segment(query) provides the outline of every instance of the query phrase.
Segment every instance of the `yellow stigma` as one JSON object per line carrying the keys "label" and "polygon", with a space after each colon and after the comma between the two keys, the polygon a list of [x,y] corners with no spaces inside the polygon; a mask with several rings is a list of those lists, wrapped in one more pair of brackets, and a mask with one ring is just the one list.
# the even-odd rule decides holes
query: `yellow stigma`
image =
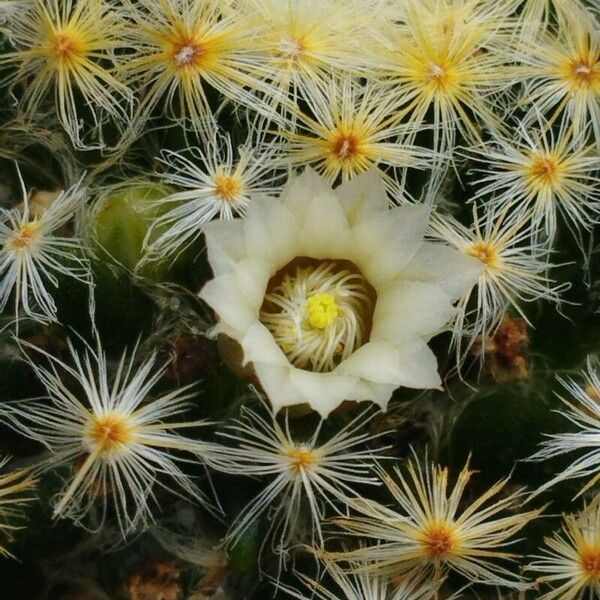
{"label": "yellow stigma", "polygon": [[339,315],[339,309],[333,294],[329,293],[320,293],[310,296],[307,300],[307,306],[308,320],[311,327],[318,329],[324,329],[336,320]]}
{"label": "yellow stigma", "polygon": [[227,175],[223,173],[219,173],[214,177],[214,181],[216,193],[219,198],[226,201],[232,201],[238,198],[242,187],[239,178],[232,175]]}
{"label": "yellow stigma", "polygon": [[595,546],[592,546],[581,549],[580,553],[580,563],[586,578],[592,581],[600,581],[600,547]]}
{"label": "yellow stigma", "polygon": [[476,258],[489,267],[493,267],[497,265],[498,260],[496,248],[490,243],[483,241],[475,242],[467,249],[466,253],[470,256]]}
{"label": "yellow stigma", "polygon": [[101,453],[106,454],[119,451],[123,446],[131,441],[133,437],[133,431],[131,426],[125,417],[112,413],[93,418],[88,434],[94,448],[99,449]]}
{"label": "yellow stigma", "polygon": [[13,250],[22,250],[30,248],[35,243],[40,225],[40,223],[36,221],[32,221],[21,226],[9,242]]}
{"label": "yellow stigma", "polygon": [[442,558],[452,552],[456,546],[456,538],[454,528],[450,525],[446,523],[431,523],[424,532],[422,541],[425,552],[430,558],[437,559]]}

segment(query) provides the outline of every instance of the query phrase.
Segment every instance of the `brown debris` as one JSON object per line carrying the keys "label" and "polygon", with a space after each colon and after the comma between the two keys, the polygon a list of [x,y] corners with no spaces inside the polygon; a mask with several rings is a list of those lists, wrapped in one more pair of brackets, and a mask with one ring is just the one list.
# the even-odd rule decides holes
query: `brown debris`
{"label": "brown debris", "polygon": [[126,595],[129,600],[183,600],[183,586],[181,580],[181,569],[172,564],[164,563],[156,563],[147,565],[130,574],[126,587]]}

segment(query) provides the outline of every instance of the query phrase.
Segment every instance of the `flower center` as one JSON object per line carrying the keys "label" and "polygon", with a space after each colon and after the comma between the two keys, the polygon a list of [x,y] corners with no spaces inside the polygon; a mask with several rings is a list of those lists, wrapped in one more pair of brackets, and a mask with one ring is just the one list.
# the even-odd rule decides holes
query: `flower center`
{"label": "flower center", "polygon": [[591,58],[579,58],[581,59],[571,61],[570,68],[570,72],[573,79],[579,87],[590,88],[594,80],[600,77],[600,71],[596,70],[596,67]]}
{"label": "flower center", "polygon": [[490,243],[483,241],[473,243],[466,251],[467,255],[476,258],[489,267],[493,267],[497,265],[498,261],[498,256],[496,248]]}
{"label": "flower center", "polygon": [[282,37],[278,45],[278,51],[280,56],[288,60],[297,60],[303,52],[304,46],[300,39],[289,37]]}
{"label": "flower center", "polygon": [[15,233],[9,242],[10,246],[13,250],[23,250],[30,249],[37,241],[40,224],[36,221],[32,221],[21,226]]}
{"label": "flower center", "polygon": [[351,159],[357,155],[360,149],[360,141],[356,134],[352,133],[344,133],[336,136],[332,141],[331,145],[333,154],[340,160],[346,160]]}
{"label": "flower center", "polygon": [[558,172],[558,165],[555,159],[549,156],[534,156],[529,170],[532,178],[543,184],[550,185],[556,183]]}
{"label": "flower center", "polygon": [[239,178],[231,175],[227,175],[223,173],[215,175],[214,180],[216,195],[221,199],[225,201],[233,201],[237,199],[241,190],[241,184]]}
{"label": "flower center", "polygon": [[89,429],[88,436],[92,447],[95,451],[99,449],[101,454],[109,454],[117,452],[122,449],[124,445],[131,441],[133,436],[132,426],[124,416],[112,413],[105,415],[94,417]]}
{"label": "flower center", "polygon": [[425,530],[422,541],[426,554],[431,558],[436,559],[440,559],[452,552],[456,545],[456,539],[454,531],[452,527],[445,523],[433,523]]}
{"label": "flower center", "polygon": [[202,56],[204,55],[205,51],[204,47],[198,42],[191,40],[184,40],[176,44],[173,56],[176,64],[180,67],[185,67],[197,65]]}
{"label": "flower center", "polygon": [[600,547],[591,546],[593,547],[584,548],[581,552],[580,557],[581,565],[586,577],[590,580],[600,580]]}
{"label": "flower center", "polygon": [[55,35],[53,47],[55,55],[58,60],[67,60],[74,57],[78,52],[76,40],[71,36],[65,33],[58,33]]}
{"label": "flower center", "polygon": [[269,330],[292,364],[299,368],[319,372],[329,372],[368,340],[376,297],[375,291],[364,278],[357,267],[348,261],[322,260],[300,257],[288,264],[271,278],[260,313],[260,320]]}
{"label": "flower center", "polygon": [[429,81],[435,88],[440,89],[444,88],[448,85],[449,81],[449,74],[448,69],[436,62],[431,62],[428,66],[426,73],[426,77]]}
{"label": "flower center", "polygon": [[317,463],[317,457],[314,451],[307,448],[299,447],[294,447],[287,451],[286,453],[290,460],[292,469],[297,472],[309,470]]}

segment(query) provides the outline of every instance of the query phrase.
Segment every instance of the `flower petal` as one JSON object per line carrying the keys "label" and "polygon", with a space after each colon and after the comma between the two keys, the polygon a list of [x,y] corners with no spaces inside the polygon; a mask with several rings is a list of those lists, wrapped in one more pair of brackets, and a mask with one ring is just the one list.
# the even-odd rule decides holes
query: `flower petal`
{"label": "flower petal", "polygon": [[471,289],[476,283],[484,267],[482,263],[474,258],[466,256],[451,247],[440,244],[427,242],[422,244],[410,263],[402,271],[402,276],[408,279],[434,283],[440,286],[449,294],[452,299],[456,299]]}
{"label": "flower petal", "polygon": [[295,368],[290,371],[290,379],[292,383],[312,409],[319,413],[324,418],[344,401],[352,398],[352,391],[357,381],[356,377],[331,373],[317,373]]}
{"label": "flower petal", "polygon": [[250,327],[241,341],[244,354],[243,366],[250,362],[259,363],[266,363],[283,366],[289,366],[290,364],[288,359],[275,341],[270,331],[261,322],[256,322]]}
{"label": "flower petal", "polygon": [[378,214],[388,210],[389,202],[384,183],[378,168],[374,167],[368,171],[357,176],[336,188],[335,192],[351,226],[355,226],[369,220]]}
{"label": "flower petal", "polygon": [[352,400],[359,402],[366,401],[371,401],[380,406],[383,411],[385,411],[393,393],[398,386],[394,384],[380,384],[360,379],[352,391]]}
{"label": "flower petal", "polygon": [[369,342],[361,347],[337,367],[335,372],[356,376],[371,382],[421,389],[439,388],[441,382],[437,370],[437,363],[435,355],[422,340],[416,338],[397,345],[381,341]]}
{"label": "flower petal", "polygon": [[393,343],[401,339],[416,337],[431,336],[443,329],[453,317],[455,312],[451,299],[440,287],[429,283],[400,280],[378,292],[378,296],[373,317],[373,325],[370,338],[373,341],[381,340]]}
{"label": "flower petal", "polygon": [[259,310],[263,303],[268,283],[272,273],[269,265],[260,258],[250,257],[244,259],[236,265],[234,273],[237,281],[240,292],[246,297],[249,303],[256,311],[257,316]]}
{"label": "flower petal", "polygon": [[284,366],[267,363],[254,363],[254,369],[257,377],[272,406],[274,413],[280,412],[281,408],[302,404],[305,401],[301,393],[293,384],[290,377],[291,366]]}
{"label": "flower petal", "polygon": [[282,192],[281,200],[288,209],[293,212],[299,222],[304,222],[309,208],[309,201],[317,195],[332,193],[332,187],[315,171],[309,167],[300,175],[290,180]]}
{"label": "flower petal", "polygon": [[369,221],[354,228],[354,256],[356,262],[371,284],[375,287],[393,279],[414,256],[423,240],[429,217],[429,208],[424,205],[397,207],[378,215]]}
{"label": "flower petal", "polygon": [[336,196],[331,191],[327,193],[318,193],[309,202],[305,220],[302,224],[300,236],[300,255],[308,256],[319,259],[332,258],[346,259],[350,252],[352,239],[348,222],[345,214]]}
{"label": "flower petal", "polygon": [[266,196],[253,199],[244,222],[245,238],[245,252],[248,256],[259,257],[268,263],[272,274],[290,261],[298,254],[298,238],[299,224],[293,213],[277,200]]}
{"label": "flower petal", "polygon": [[239,262],[244,257],[246,249],[244,243],[245,238],[243,221],[239,219],[234,220],[215,220],[205,224],[203,228],[206,240],[208,260],[215,276],[220,275],[226,272],[233,270],[235,263]]}
{"label": "flower petal", "polygon": [[[251,305],[250,300],[240,291],[239,283],[234,273],[225,273],[207,282],[198,294],[201,299],[209,305],[226,325],[237,333],[236,338],[244,334],[249,327],[258,319],[258,312],[256,307]],[[225,331],[222,327],[219,331]]]}

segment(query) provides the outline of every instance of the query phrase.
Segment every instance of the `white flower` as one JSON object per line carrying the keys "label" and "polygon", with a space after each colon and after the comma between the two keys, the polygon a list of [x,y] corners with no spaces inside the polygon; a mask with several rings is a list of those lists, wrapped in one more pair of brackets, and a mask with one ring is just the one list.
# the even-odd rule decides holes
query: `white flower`
{"label": "white flower", "polygon": [[553,537],[545,539],[546,546],[543,550],[544,554],[535,556],[536,560],[529,565],[528,569],[544,574],[537,579],[539,583],[552,585],[552,589],[538,596],[538,600],[589,600],[600,597],[600,497],[596,497],[592,505],[585,508],[579,515],[565,515],[562,531],[555,533]]}
{"label": "white flower", "polygon": [[597,483],[600,479],[600,378],[597,359],[588,358],[587,372],[584,372],[584,386],[571,379],[558,379],[568,392],[572,399],[560,398],[567,408],[559,413],[578,429],[574,431],[548,435],[548,440],[544,441],[540,450],[532,456],[531,460],[546,460],[566,454],[579,451],[583,454],[573,459],[572,463],[536,491],[536,495],[562,481],[577,478],[592,478],[579,493],[582,493]]}
{"label": "white flower", "polygon": [[[307,84],[303,97],[310,111],[296,113],[298,128],[281,132],[281,137],[285,140],[281,160],[297,166],[311,166],[320,173],[332,184],[339,180],[348,181],[357,175],[367,171],[374,165],[387,166],[404,179],[407,167],[423,169],[432,164],[436,155],[430,150],[407,143],[405,139],[415,128],[402,122],[402,113],[397,112],[397,99],[385,88],[375,85],[361,86],[357,80],[349,77],[338,77],[321,87],[315,84]],[[396,191],[403,188],[389,175],[385,180],[391,190]]]}
{"label": "white flower", "polygon": [[309,439],[297,441],[291,433],[289,421],[286,414],[285,426],[281,426],[273,414],[267,420],[251,409],[243,408],[243,419],[235,422],[222,435],[239,443],[239,448],[221,448],[223,455],[227,455],[228,470],[235,474],[270,477],[270,481],[236,518],[227,535],[227,542],[234,544],[260,515],[269,510],[269,531],[265,538],[272,534],[274,540],[273,549],[283,560],[292,540],[301,542],[303,517],[308,512],[308,536],[311,542],[323,543],[321,524],[326,507],[342,515],[339,505],[345,508],[346,497],[357,495],[352,486],[373,484],[378,481],[369,474],[380,449],[369,449],[366,444],[376,436],[359,432],[374,415],[361,414],[334,435],[324,441],[320,440],[322,420]]}
{"label": "white flower", "polygon": [[589,144],[589,134],[574,135],[572,128],[563,123],[556,136],[545,120],[540,117],[536,128],[526,127],[523,121],[519,122],[516,134],[510,138],[497,135],[489,142],[473,150],[477,159],[490,165],[490,169],[481,169],[483,176],[475,182],[477,189],[474,199],[490,196],[488,204],[495,207],[506,207],[524,216],[531,210],[534,229],[543,226],[548,237],[553,238],[557,228],[557,211],[564,215],[566,224],[580,240],[581,229],[589,231],[597,220],[600,212],[600,179],[596,176],[600,157],[595,147]]}
{"label": "white flower", "polygon": [[[185,411],[193,394],[188,386],[149,400],[148,396],[161,378],[166,366],[154,371],[156,355],[152,355],[136,368],[135,351],[128,357],[124,352],[113,379],[109,378],[106,358],[101,348],[94,352],[90,347],[80,354],[69,340],[70,365],[33,346],[23,343],[25,347],[39,353],[35,361],[28,357],[28,362],[47,391],[47,398],[4,403],[0,407],[0,420],[18,432],[45,445],[52,454],[35,466],[34,472],[42,474],[58,466],[70,466],[73,470],[54,507],[54,517],[70,517],[79,522],[97,503],[101,511],[101,525],[109,509],[115,513],[123,536],[152,520],[153,505],[159,505],[153,489],[154,484],[179,495],[187,495],[210,509],[210,501],[191,481],[178,465],[183,459],[170,453],[176,451],[188,452],[204,463],[214,465],[218,462],[213,445],[178,435],[175,430],[206,425],[201,421],[173,421]],[[77,382],[79,390],[73,392],[64,384],[65,374]],[[48,359],[48,367],[40,366],[40,359]]]}
{"label": "white flower", "polygon": [[430,216],[427,206],[390,207],[383,182],[374,170],[357,177],[333,191],[317,174],[309,170],[289,184],[279,199],[257,198],[251,203],[245,220],[210,223],[205,226],[209,261],[215,276],[199,293],[220,317],[214,332],[230,337],[242,347],[244,364],[250,363],[274,410],[305,402],[324,417],[345,400],[373,401],[384,408],[396,387],[431,388],[440,386],[436,359],[425,342],[445,327],[454,315],[453,301],[473,285],[482,267],[476,261],[442,245],[423,241]]}
{"label": "white flower", "polygon": [[148,203],[149,210],[158,210],[160,215],[154,219],[145,237],[146,253],[144,260],[159,259],[182,251],[200,236],[203,224],[215,218],[230,219],[245,214],[251,198],[258,194],[277,191],[275,184],[279,178],[274,174],[272,164],[272,151],[258,152],[250,142],[238,148],[236,157],[229,134],[216,134],[206,139],[203,148],[191,148],[187,154],[166,150],[160,160],[168,169],[162,176],[164,183],[182,190]]}
{"label": "white flower", "polygon": [[410,460],[407,478],[397,466],[392,477],[381,469],[381,477],[395,501],[398,511],[366,498],[350,499],[349,506],[360,513],[357,517],[339,517],[332,520],[345,531],[360,538],[373,540],[374,544],[351,551],[328,555],[334,560],[349,561],[356,572],[377,570],[398,576],[404,574],[422,581],[433,581],[439,585],[449,570],[459,573],[470,582],[524,589],[528,587],[515,568],[508,568],[507,562],[513,562],[517,555],[507,551],[515,536],[527,522],[539,515],[541,511],[535,510],[519,513],[518,509],[525,497],[521,491],[509,493],[505,491],[509,479],[503,479],[463,506],[462,499],[473,473],[467,463],[451,487],[448,469],[436,465]]}
{"label": "white flower", "polygon": [[397,115],[403,115],[414,130],[413,136],[432,122],[433,148],[444,152],[453,148],[457,133],[470,140],[481,140],[481,123],[492,129],[503,128],[502,118],[493,109],[494,97],[511,83],[515,76],[510,64],[515,59],[509,50],[509,41],[517,24],[508,16],[513,3],[473,0],[428,0],[422,1],[394,3],[394,10],[378,37],[387,36],[387,41],[372,43],[364,49],[371,55],[372,68],[371,77],[378,79],[388,86],[388,94],[397,97]]}
{"label": "white flower", "polygon": [[265,100],[274,107],[288,103],[289,97],[295,101],[299,91],[308,84],[325,85],[332,73],[360,71],[363,61],[360,56],[365,56],[361,46],[368,42],[366,34],[374,11],[368,16],[366,25],[364,12],[347,6],[339,7],[331,0],[294,0],[282,2],[278,0],[248,0],[239,4],[250,19],[258,21],[258,32],[254,43],[260,55],[261,67],[258,71],[269,85],[264,92]]}
{"label": "white flower", "polygon": [[72,278],[91,286],[90,264],[83,254],[82,243],[78,238],[65,236],[61,231],[85,201],[86,190],[79,183],[60,194],[40,216],[33,216],[30,211],[29,198],[21,179],[23,191],[23,208],[0,209],[0,312],[4,310],[12,295],[14,304],[15,320],[19,320],[23,313],[28,317],[37,321],[46,322],[57,321],[57,308],[48,286],[58,288],[60,275]]}
{"label": "white flower", "polygon": [[[548,263],[549,247],[537,238],[533,224],[528,215],[522,216],[517,213],[509,214],[507,210],[487,210],[482,217],[477,207],[473,206],[473,226],[467,227],[449,215],[435,214],[431,224],[436,237],[452,245],[465,255],[473,257],[479,261],[483,268],[476,285],[461,297],[458,305],[459,309],[453,326],[453,337],[458,357],[462,358],[477,338],[486,338],[494,333],[509,307],[513,307],[527,323],[531,324],[521,305],[524,302],[533,302],[541,299],[558,302],[560,292],[569,287],[569,283],[556,286],[546,273],[552,265]],[[470,339],[464,348],[462,340],[465,336]]]}
{"label": "white flower", "polygon": [[562,118],[572,125],[576,134],[592,130],[597,144],[600,149],[600,28],[597,20],[592,13],[578,2],[565,2],[558,13],[557,24],[548,31],[516,49],[515,53],[525,65],[523,69],[526,79],[524,100],[530,107],[525,118],[526,123],[533,123],[540,112],[552,122]]}

